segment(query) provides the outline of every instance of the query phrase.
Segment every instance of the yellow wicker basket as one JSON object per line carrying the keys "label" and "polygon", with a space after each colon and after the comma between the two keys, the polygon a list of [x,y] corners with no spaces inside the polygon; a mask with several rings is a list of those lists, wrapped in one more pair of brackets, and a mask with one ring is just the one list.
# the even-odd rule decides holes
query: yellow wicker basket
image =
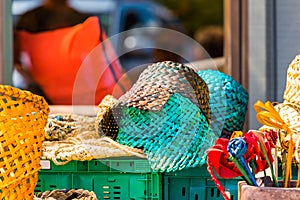
{"label": "yellow wicker basket", "polygon": [[0,166],[0,199],[10,200],[21,199],[33,199],[34,195],[34,189],[36,185],[38,176],[38,171],[40,168],[40,158],[42,154],[42,145],[44,138],[44,127],[48,118],[49,108],[47,103],[43,97],[34,94],[28,91],[22,90],[6,85],[0,85]]}

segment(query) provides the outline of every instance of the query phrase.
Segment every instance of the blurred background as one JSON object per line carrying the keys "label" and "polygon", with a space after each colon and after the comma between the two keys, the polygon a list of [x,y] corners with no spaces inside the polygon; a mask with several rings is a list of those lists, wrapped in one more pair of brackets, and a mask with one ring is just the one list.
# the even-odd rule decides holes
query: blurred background
{"label": "blurred background", "polygon": [[178,17],[183,24],[187,31],[187,34],[192,37],[196,34],[196,32],[207,27],[212,26],[218,26],[223,28],[223,23],[224,15],[223,8],[223,0],[216,0],[212,1],[202,0],[187,0],[183,1],[173,0],[158,0],[156,1],[172,10]]}
{"label": "blurred background", "polygon": [[[188,0],[184,1],[172,0],[72,0],[69,1],[70,6],[79,11],[85,13],[98,16],[104,29],[109,37],[127,31],[118,37],[111,38],[118,55],[121,63],[125,71],[129,71],[133,69],[132,75],[133,80],[144,67],[136,67],[149,63],[167,60],[171,60],[181,62],[188,62],[195,61],[212,57],[223,57],[223,0],[206,1],[202,0]],[[12,6],[13,22],[15,23],[20,15],[27,11],[36,7],[42,4],[44,0],[12,0]],[[206,52],[205,53],[193,46],[192,42],[186,42],[174,33],[169,33],[166,39],[164,30],[140,29],[136,28],[157,27],[170,29],[184,34],[202,45]],[[174,53],[163,49],[172,49],[176,52]],[[135,28],[136,30],[134,31],[129,31]]]}
{"label": "blurred background", "polygon": [[[174,27],[178,28],[188,36],[196,41],[203,39],[202,32],[207,28],[214,26],[221,27],[223,36],[223,58],[226,60],[220,68],[230,75],[243,85],[249,91],[249,127],[254,129],[260,126],[255,117],[255,112],[252,105],[258,100],[266,101],[266,100],[282,102],[282,96],[285,89],[286,73],[289,64],[292,60],[299,52],[299,48],[300,43],[299,36],[300,30],[299,11],[300,1],[296,0],[288,0],[284,1],[276,0],[216,0],[212,1],[196,0],[187,0],[183,1],[173,0],[150,1],[159,5],[164,11],[157,9],[158,15],[166,16],[166,13],[172,13],[171,21],[181,25]],[[1,38],[0,42],[0,70],[2,83],[11,84],[12,80],[12,25],[17,16],[39,3],[39,0],[2,0],[0,3],[1,15],[0,26],[0,34]],[[119,26],[125,18],[115,9],[120,7],[112,4],[104,0],[94,0],[99,6],[92,6],[91,0],[83,0],[84,5],[80,4],[80,9],[88,9],[93,8],[88,12],[93,12],[99,9],[110,7],[113,15],[119,15],[119,18],[110,18],[111,15],[102,16],[103,24],[106,29],[109,36],[118,33],[121,29],[114,28],[115,32],[109,32],[109,25]],[[137,52],[132,51],[131,55],[124,55],[122,63],[128,71],[140,60],[130,60]],[[123,40],[124,48],[134,48],[141,44],[135,43],[134,37],[125,37]],[[141,20],[146,24],[154,24],[147,15]],[[148,35],[141,32],[142,33],[129,33],[144,38]],[[139,56],[141,59],[146,52],[150,49],[145,49]],[[144,39],[144,43],[152,43],[151,40]],[[142,9],[141,14],[149,13]],[[178,41],[172,41],[175,45]],[[150,13],[155,12],[152,8]],[[149,54],[153,59],[153,54]],[[145,60],[150,59],[147,56]]]}

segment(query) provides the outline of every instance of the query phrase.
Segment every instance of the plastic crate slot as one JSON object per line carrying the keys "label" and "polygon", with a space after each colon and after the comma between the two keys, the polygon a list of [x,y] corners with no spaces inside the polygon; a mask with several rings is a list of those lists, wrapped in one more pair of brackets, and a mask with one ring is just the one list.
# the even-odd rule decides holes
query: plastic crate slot
{"label": "plastic crate slot", "polygon": [[194,200],[198,200],[198,194],[195,194],[195,196]]}
{"label": "plastic crate slot", "polygon": [[36,185],[36,188],[38,188],[42,186],[41,181],[39,178]]}
{"label": "plastic crate slot", "polygon": [[112,177],[107,177],[107,181],[110,182],[116,182],[116,178]]}
{"label": "plastic crate slot", "polygon": [[130,163],[131,168],[134,164],[133,162],[130,162]]}
{"label": "plastic crate slot", "polygon": [[57,186],[55,185],[49,185],[50,188],[57,188]]}
{"label": "plastic crate slot", "polygon": [[92,191],[95,191],[95,181],[96,180],[92,179]]}
{"label": "plastic crate slot", "polygon": [[119,166],[121,164],[118,162],[116,162],[116,166]]}
{"label": "plastic crate slot", "polygon": [[186,188],[184,187],[182,187],[182,191],[181,191],[183,198],[186,194]]}
{"label": "plastic crate slot", "polygon": [[114,189],[113,193],[114,195],[113,199],[120,199],[121,195],[121,190],[120,192],[121,188],[120,186],[114,186],[113,189]]}
{"label": "plastic crate slot", "polygon": [[110,199],[110,195],[109,197],[110,193],[110,189],[109,191],[110,187],[108,186],[104,186],[102,187],[103,189],[103,196],[104,194],[103,199]]}
{"label": "plastic crate slot", "polygon": [[220,197],[221,195],[220,191],[218,189],[217,191],[217,197]]}
{"label": "plastic crate slot", "polygon": [[214,197],[214,188],[209,189],[211,190],[210,195],[212,197]]}
{"label": "plastic crate slot", "polygon": [[105,199],[110,198],[110,192],[108,191],[103,191],[103,196],[104,194],[103,198]]}

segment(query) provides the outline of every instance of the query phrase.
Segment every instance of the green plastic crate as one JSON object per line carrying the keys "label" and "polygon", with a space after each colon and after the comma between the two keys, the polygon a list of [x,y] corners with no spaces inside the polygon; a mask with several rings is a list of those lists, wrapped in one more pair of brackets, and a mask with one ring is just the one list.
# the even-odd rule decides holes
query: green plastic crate
{"label": "green plastic crate", "polygon": [[42,168],[39,172],[38,182],[35,189],[35,192],[42,192],[47,190],[62,189],[83,189],[95,192],[99,200],[104,199],[119,199],[138,200],[142,199],[153,200],[158,200],[162,199],[162,174],[158,173],[152,172],[148,161],[143,159],[136,159],[129,158],[125,159],[109,159],[85,161],[73,161],[61,166],[57,166],[51,161],[43,161]]}
{"label": "green plastic crate", "polygon": [[52,173],[39,172],[38,182],[37,183],[35,189],[35,193],[39,192],[43,192],[47,190],[64,189],[76,189],[74,188],[73,188],[74,182],[73,175],[74,177],[73,173],[69,172],[50,172]]}
{"label": "green plastic crate", "polygon": [[[217,188],[210,175],[207,170],[206,165],[205,166],[193,168],[188,169],[176,172],[169,173],[165,173],[163,179],[164,183],[163,190],[163,195],[165,200],[224,200],[223,196]],[[226,190],[226,191],[230,193],[230,200],[238,200],[238,182],[243,179],[236,178],[234,179],[219,179],[219,180]]]}
{"label": "green plastic crate", "polygon": [[155,173],[144,174],[128,173],[113,173],[106,174],[108,173],[97,173],[93,174],[89,173],[81,174],[77,174],[74,178],[74,188],[80,188],[94,191],[99,199],[157,199],[157,200],[161,199],[161,185],[160,187],[161,179],[161,174]]}
{"label": "green plastic crate", "polygon": [[[117,158],[115,159],[109,159],[85,161],[73,161],[61,166],[57,166],[51,161],[44,162],[44,169],[39,171],[39,178],[34,192],[42,192],[47,190],[62,189],[84,189],[95,192],[99,200],[113,199],[132,200],[140,200],[140,199],[155,200],[224,200],[212,179],[205,166],[169,173],[160,173],[152,172],[148,161],[143,159],[129,158]],[[237,200],[238,194],[238,190],[237,183],[243,179],[218,179],[231,195],[231,200]]]}
{"label": "green plastic crate", "polygon": [[52,161],[48,160],[42,160],[41,162],[42,168],[41,172],[76,172],[80,171],[89,172],[113,172],[117,171],[122,172],[147,173],[152,172],[151,167],[148,160],[135,158],[136,157],[127,157],[125,158],[120,158],[96,160],[84,161],[71,161],[64,165],[55,165]]}

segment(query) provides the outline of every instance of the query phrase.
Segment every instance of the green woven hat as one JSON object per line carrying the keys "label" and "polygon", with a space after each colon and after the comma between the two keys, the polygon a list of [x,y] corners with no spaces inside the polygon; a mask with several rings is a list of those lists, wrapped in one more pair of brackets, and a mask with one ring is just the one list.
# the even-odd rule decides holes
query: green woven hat
{"label": "green woven hat", "polygon": [[112,108],[114,123],[111,117],[107,117],[107,121],[103,119],[98,125],[100,130],[110,124],[113,128],[117,124],[118,129],[117,134],[113,131],[102,133],[116,139],[117,142],[133,147],[142,148],[147,156],[153,170],[158,171],[174,171],[196,166],[206,163],[206,150],[212,145],[218,137],[211,131],[210,124],[209,92],[206,84],[194,70],[182,64],[168,61],[151,64],[142,73],[137,81],[129,91],[121,97],[118,102]]}
{"label": "green woven hat", "polygon": [[209,89],[210,102],[211,114],[211,119],[212,129],[217,135],[226,134],[230,134],[234,131],[242,131],[243,129],[248,103],[248,94],[241,84],[240,84],[230,76],[229,76],[222,72],[215,70],[210,69],[208,70],[201,70],[196,73],[204,80],[207,85]]}

